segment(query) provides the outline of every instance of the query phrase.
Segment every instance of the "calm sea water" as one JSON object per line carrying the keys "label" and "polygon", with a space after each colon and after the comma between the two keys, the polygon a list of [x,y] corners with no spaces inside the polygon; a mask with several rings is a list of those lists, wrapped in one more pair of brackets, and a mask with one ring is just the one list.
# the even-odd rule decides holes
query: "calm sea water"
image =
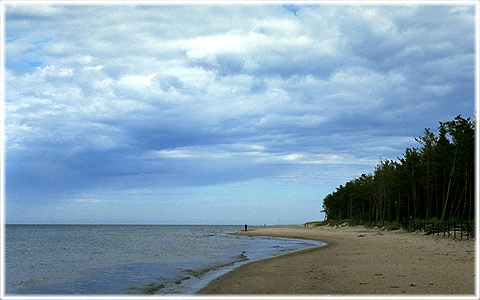
{"label": "calm sea water", "polygon": [[244,263],[262,259],[312,247],[325,245],[320,242],[290,239],[235,236],[228,233],[242,230],[242,226],[222,226],[106,225],[6,225],[5,251],[6,294],[192,294],[217,277]]}

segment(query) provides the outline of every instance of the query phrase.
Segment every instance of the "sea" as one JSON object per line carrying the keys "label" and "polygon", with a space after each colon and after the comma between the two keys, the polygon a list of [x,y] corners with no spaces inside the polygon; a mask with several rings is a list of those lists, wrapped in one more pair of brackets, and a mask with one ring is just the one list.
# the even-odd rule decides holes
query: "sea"
{"label": "sea", "polygon": [[245,263],[282,255],[287,253],[325,245],[325,243],[316,241],[280,238],[239,236],[230,234],[242,230],[244,226],[136,225],[5,225],[5,295],[46,295],[154,295],[177,294],[186,295],[193,294],[216,278]]}

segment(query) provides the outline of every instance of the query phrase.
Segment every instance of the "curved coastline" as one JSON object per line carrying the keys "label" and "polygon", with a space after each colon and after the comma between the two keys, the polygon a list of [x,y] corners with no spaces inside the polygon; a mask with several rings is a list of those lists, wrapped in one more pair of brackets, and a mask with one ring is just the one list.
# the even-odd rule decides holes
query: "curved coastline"
{"label": "curved coastline", "polygon": [[294,253],[298,253],[315,249],[316,249],[328,246],[326,243],[317,239],[310,239],[302,237],[289,236],[277,235],[265,235],[258,232],[252,233],[255,229],[249,229],[249,232],[240,231],[228,234],[230,235],[247,236],[251,237],[255,236],[267,238],[273,238],[273,240],[283,239],[287,239],[303,241],[311,241],[320,242],[317,244],[312,244],[305,249],[301,249],[293,250],[284,249],[281,251],[288,251],[283,254],[277,253],[272,256],[271,254],[263,258],[257,257],[250,257],[245,260],[234,262],[222,268],[216,267],[208,271],[200,277],[203,279],[192,287],[187,294],[190,294],[190,291],[195,294],[199,294],[199,291],[203,290],[214,280],[237,269],[246,264],[249,264],[260,261],[275,258],[281,256],[287,256]]}
{"label": "curved coastline", "polygon": [[202,295],[214,294],[221,295],[257,295],[266,294],[289,295],[466,295],[475,295],[475,241],[461,241],[443,237],[429,236],[418,233],[407,233],[401,230],[395,231],[378,230],[347,226],[338,228],[329,227],[299,228],[262,228],[249,231],[235,233],[240,235],[281,237],[307,239],[325,242],[328,245],[299,251],[281,256],[245,264],[215,279],[196,293]]}

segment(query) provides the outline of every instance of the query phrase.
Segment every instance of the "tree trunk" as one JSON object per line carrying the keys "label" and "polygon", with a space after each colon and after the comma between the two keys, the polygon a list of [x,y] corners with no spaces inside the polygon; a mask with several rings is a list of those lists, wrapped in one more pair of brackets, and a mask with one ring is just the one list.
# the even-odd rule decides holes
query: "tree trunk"
{"label": "tree trunk", "polygon": [[456,157],[457,151],[455,151],[455,154],[452,167],[452,170],[449,177],[449,182],[448,184],[446,198],[444,203],[444,207],[442,212],[442,216],[440,221],[442,222],[444,219],[447,208],[448,201],[450,192],[451,184],[454,172],[456,160]]}

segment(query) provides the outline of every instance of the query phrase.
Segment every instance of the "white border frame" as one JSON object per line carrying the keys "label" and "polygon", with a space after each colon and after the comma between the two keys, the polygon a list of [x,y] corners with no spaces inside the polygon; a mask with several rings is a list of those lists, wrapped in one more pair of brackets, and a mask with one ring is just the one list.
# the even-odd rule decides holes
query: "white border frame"
{"label": "white border frame", "polygon": [[[362,0],[355,1],[349,0],[318,0],[293,1],[269,0],[262,1],[256,0],[204,0],[186,0],[182,1],[168,0],[143,0],[139,1],[117,0],[108,1],[78,0],[39,1],[27,0],[8,0],[0,2],[0,36],[1,40],[0,53],[0,173],[0,282],[0,299],[24,300],[47,300],[56,299],[60,300],[99,299],[111,300],[136,299],[140,300],[147,299],[269,299],[398,299],[480,299],[479,273],[480,269],[479,248],[479,237],[480,195],[479,186],[480,166],[479,123],[480,93],[480,46],[479,42],[480,26],[480,2],[473,0],[421,0],[417,1],[387,0],[366,1]],[[89,296],[85,295],[72,296],[60,295],[43,295],[39,296],[25,295],[5,296],[5,226],[6,222],[5,199],[5,72],[5,5],[13,5],[19,5],[150,5],[265,5],[282,5],[286,4],[307,5],[374,5],[378,6],[435,5],[451,6],[456,5],[470,5],[475,6],[475,111],[475,168],[475,182],[476,188],[475,192],[476,208],[475,232],[476,236],[475,275],[476,287],[474,296],[440,296],[426,296],[418,295],[398,296],[394,295],[324,296],[300,296],[288,295],[266,296],[196,296],[181,296],[146,296],[114,295],[110,296],[94,295]]]}
{"label": "white border frame", "polygon": [[0,52],[1,57],[0,58],[0,178],[0,244],[0,286],[0,298],[3,298],[5,294],[5,224],[6,222],[5,205],[5,137],[4,133],[5,123],[5,72],[4,74],[5,66],[5,47],[4,43],[5,37],[5,7],[3,3],[0,3],[0,37],[1,41]]}

